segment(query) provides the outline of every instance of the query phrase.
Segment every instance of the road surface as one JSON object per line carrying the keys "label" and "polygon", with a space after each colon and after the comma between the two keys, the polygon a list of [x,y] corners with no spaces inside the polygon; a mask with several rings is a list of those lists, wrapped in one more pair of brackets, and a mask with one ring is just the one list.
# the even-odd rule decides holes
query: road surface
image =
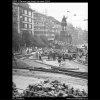
{"label": "road surface", "polygon": [[76,89],[81,89],[79,90],[85,89],[83,90],[88,91],[87,88],[87,80],[85,79],[77,78],[69,76],[58,74],[53,73],[49,73],[37,71],[31,71],[31,72],[27,70],[23,70],[15,69],[13,71],[13,81],[17,86],[17,88],[24,89],[30,84],[37,84],[44,81],[44,80],[48,80],[49,78],[50,81],[57,80],[61,82],[62,83],[64,83],[74,87]]}

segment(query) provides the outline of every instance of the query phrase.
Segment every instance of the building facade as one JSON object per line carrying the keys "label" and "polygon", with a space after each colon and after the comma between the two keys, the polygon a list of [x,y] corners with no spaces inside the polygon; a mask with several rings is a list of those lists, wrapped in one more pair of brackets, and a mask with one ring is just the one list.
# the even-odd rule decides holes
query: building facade
{"label": "building facade", "polygon": [[25,30],[28,30],[29,32],[29,33],[34,35],[34,21],[33,23],[34,19],[33,21],[33,15],[34,11],[30,9],[28,5],[27,4],[19,3],[13,3],[13,10],[16,11],[17,17],[17,25],[18,33],[22,33],[24,29]]}
{"label": "building facade", "polygon": [[[30,33],[30,34],[39,36],[44,35],[49,39],[52,38],[50,39],[54,39],[56,34],[60,34],[61,29],[61,25],[59,21],[54,18],[50,16],[48,16],[44,14],[42,14],[36,11],[31,9],[27,3],[13,3],[13,12],[15,12],[17,16],[16,17],[17,25],[18,33],[22,33],[24,30],[28,30]],[[13,13],[13,16],[15,19],[14,15]]]}
{"label": "building facade", "polygon": [[47,16],[43,14],[36,12],[34,12],[34,34],[40,36],[41,35],[45,35],[48,39],[53,38],[54,38],[56,34],[60,34],[61,28],[60,22],[53,18],[54,17],[48,16]]}

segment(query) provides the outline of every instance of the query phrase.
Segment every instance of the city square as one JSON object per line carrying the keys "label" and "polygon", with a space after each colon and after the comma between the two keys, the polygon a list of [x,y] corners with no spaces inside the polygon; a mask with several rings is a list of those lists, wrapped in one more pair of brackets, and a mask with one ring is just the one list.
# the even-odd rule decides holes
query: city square
{"label": "city square", "polygon": [[[68,22],[70,17],[69,15],[68,17],[69,10],[66,11],[67,15],[62,15],[61,20],[59,21],[51,15],[52,16],[48,16],[46,8],[44,13],[39,12],[32,8],[32,3],[14,3],[12,4],[13,8],[13,41],[12,56],[13,54],[12,65],[13,65],[12,70],[13,75],[12,77],[13,95],[13,99],[21,97],[21,98],[28,97],[61,97],[86,98],[88,97],[88,31],[87,29],[83,29],[80,27],[76,27],[72,25],[74,24]],[[83,19],[85,23],[86,21],[87,23],[88,19]],[[77,16],[77,13],[72,16]],[[42,8],[41,4],[40,5]]]}

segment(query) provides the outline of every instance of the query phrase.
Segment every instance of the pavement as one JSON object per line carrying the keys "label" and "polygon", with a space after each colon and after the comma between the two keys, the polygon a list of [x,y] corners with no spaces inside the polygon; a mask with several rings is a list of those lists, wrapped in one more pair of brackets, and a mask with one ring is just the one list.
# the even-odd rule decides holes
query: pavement
{"label": "pavement", "polygon": [[[29,54],[27,55],[21,56],[20,59],[22,61],[29,65],[35,67],[33,66],[38,67],[43,67],[47,68],[47,65],[59,67],[59,64],[57,60],[53,61],[54,60],[49,60],[48,62],[47,57],[43,57],[43,60],[41,61],[35,58],[34,54]],[[73,69],[74,71],[83,72],[88,72],[88,66],[83,65],[75,62],[73,61],[66,60],[65,63],[63,60],[62,63],[61,67],[64,68],[69,69]]]}
{"label": "pavement", "polygon": [[[20,88],[24,89],[30,84],[35,84],[39,83],[44,80],[47,79],[54,80],[56,79],[67,84],[69,84],[73,86],[74,88],[85,89],[87,92],[87,82],[88,80],[83,79],[70,76],[56,74],[44,72],[40,72],[36,71],[37,72],[30,72],[32,73],[25,71],[20,71],[16,74],[13,74],[13,80],[16,84],[18,88]],[[52,65],[55,66],[59,67],[59,65],[57,61],[52,61],[52,60],[50,61],[46,60],[46,56],[43,60],[43,62],[34,58],[34,55],[30,54],[32,55],[19,56],[21,57],[16,60],[24,63],[32,67],[42,67],[46,68],[52,66]],[[63,67],[68,68],[79,68],[79,70],[73,70],[76,71],[81,71],[85,72],[83,71],[87,72],[88,70],[87,71],[87,66],[81,65],[72,61],[66,60],[63,65]],[[51,66],[46,66],[49,65]]]}
{"label": "pavement", "polygon": [[30,84],[40,84],[38,83],[45,81],[43,80],[48,80],[49,78],[50,81],[55,80],[57,80],[61,82],[62,83],[64,83],[71,86],[72,87],[74,87],[76,89],[80,89],[80,90],[84,89],[86,92],[88,88],[87,87],[87,80],[86,79],[82,79],[74,77],[64,75],[52,73],[42,72],[38,71],[34,72],[36,71],[30,71],[32,72],[24,70],[15,69],[16,71],[16,73],[13,69],[13,82],[16,84],[17,88],[23,89],[27,89],[25,88]]}
{"label": "pavement", "polygon": [[[60,67],[64,68],[69,69],[69,68],[74,70],[74,71],[87,72],[88,72],[88,67],[84,65],[77,63],[73,61],[66,60],[65,63],[63,60],[62,62],[62,66]],[[49,65],[59,67],[59,64],[57,60],[53,61],[54,60],[50,60],[48,61],[47,59],[43,59],[43,61],[37,60],[35,60],[35,61],[40,63]],[[32,61],[32,55],[31,57],[30,55],[29,60],[31,59]]]}

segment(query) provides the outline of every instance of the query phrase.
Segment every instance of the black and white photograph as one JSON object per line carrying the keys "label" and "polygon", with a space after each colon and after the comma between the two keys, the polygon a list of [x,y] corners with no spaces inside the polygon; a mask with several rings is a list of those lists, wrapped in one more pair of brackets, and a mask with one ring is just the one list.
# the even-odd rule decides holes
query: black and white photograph
{"label": "black and white photograph", "polygon": [[88,3],[84,2],[71,3],[67,2],[55,2],[57,3],[51,2],[16,2],[12,2],[12,56],[12,91],[12,98],[13,100],[21,98],[24,100],[24,98],[34,98],[36,97],[43,98],[47,97],[52,98],[60,98],[58,97],[67,98],[80,98],[78,99],[84,98],[88,99]]}

